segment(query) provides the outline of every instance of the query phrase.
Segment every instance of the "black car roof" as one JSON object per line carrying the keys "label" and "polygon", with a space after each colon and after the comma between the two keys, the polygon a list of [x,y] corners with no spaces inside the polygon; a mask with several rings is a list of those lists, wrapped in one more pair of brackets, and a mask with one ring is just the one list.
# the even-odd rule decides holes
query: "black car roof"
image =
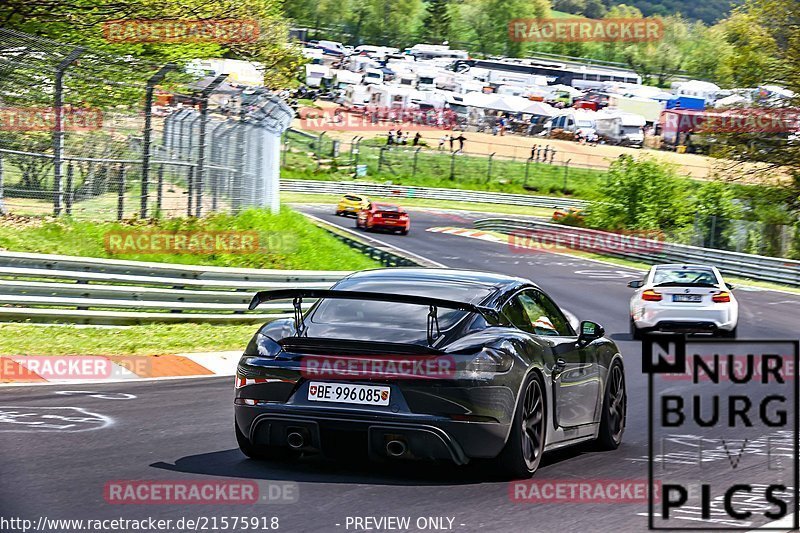
{"label": "black car roof", "polygon": [[522,278],[493,273],[461,269],[431,268],[388,268],[359,271],[344,278],[348,281],[348,289],[356,290],[360,281],[369,282],[372,286],[376,282],[387,282],[387,292],[391,292],[392,283],[399,282],[419,281],[428,284],[435,284],[445,287],[449,285],[457,285],[461,287],[472,285],[477,289],[495,289],[494,294],[501,294],[515,289],[522,286],[536,286],[529,280]]}

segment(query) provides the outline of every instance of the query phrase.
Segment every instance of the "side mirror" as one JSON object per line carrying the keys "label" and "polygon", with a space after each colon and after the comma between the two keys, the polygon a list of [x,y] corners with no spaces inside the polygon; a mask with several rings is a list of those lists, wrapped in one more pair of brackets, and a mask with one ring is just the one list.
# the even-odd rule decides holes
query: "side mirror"
{"label": "side mirror", "polygon": [[726,287],[730,290],[732,290],[736,287],[733,284],[729,283],[725,283]]}
{"label": "side mirror", "polygon": [[578,339],[578,343],[582,345],[588,344],[591,342],[604,336],[605,332],[604,328],[601,325],[591,321],[582,321],[580,325],[580,333]]}
{"label": "side mirror", "polygon": [[637,289],[643,286],[645,281],[641,280],[636,280],[628,282],[627,286],[631,288]]}

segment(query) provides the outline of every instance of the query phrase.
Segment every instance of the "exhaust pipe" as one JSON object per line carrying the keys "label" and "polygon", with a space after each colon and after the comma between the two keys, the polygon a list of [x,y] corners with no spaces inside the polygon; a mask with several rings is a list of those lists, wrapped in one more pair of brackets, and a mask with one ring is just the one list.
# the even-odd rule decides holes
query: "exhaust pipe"
{"label": "exhaust pipe", "polygon": [[407,450],[406,444],[402,441],[398,440],[391,440],[386,445],[386,451],[389,456],[394,457],[399,457],[405,454]]}
{"label": "exhaust pipe", "polygon": [[289,446],[294,449],[302,448],[305,444],[305,438],[301,433],[297,432],[292,432],[287,435],[287,442]]}

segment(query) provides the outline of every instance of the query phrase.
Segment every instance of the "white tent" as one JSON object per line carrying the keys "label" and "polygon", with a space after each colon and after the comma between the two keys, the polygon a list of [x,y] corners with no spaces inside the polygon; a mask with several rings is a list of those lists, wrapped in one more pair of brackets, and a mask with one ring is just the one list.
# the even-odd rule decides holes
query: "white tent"
{"label": "white tent", "polygon": [[557,113],[557,109],[543,102],[529,101],[529,105],[521,111],[524,113],[529,114],[543,116],[552,116]]}

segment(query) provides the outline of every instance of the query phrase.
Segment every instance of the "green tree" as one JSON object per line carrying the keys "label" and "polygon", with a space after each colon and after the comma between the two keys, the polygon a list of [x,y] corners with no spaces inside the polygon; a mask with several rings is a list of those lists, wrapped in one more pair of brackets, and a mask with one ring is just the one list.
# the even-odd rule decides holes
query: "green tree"
{"label": "green tree", "polygon": [[423,20],[420,36],[422,40],[431,43],[440,43],[448,39],[450,32],[450,28],[451,16],[449,11],[448,0],[429,0],[426,10],[426,14]]}
{"label": "green tree", "polygon": [[473,43],[472,48],[482,55],[504,55],[512,57],[521,57],[529,48],[527,43],[513,41],[509,38],[508,25],[512,20],[522,18],[544,18],[549,12],[549,0],[466,0],[458,7],[455,32],[467,36],[464,40]]}
{"label": "green tree", "polygon": [[678,178],[673,166],[648,158],[634,159],[630,156],[622,155],[610,165],[606,183],[598,192],[598,197],[591,204],[587,221],[589,226],[613,230],[668,230],[683,227],[690,221],[691,205],[685,199],[686,192],[684,182]]}
{"label": "green tree", "polygon": [[770,33],[760,22],[756,13],[751,10],[745,8],[736,10],[728,19],[723,21],[718,25],[732,53],[723,56],[721,65],[730,71],[731,81],[733,85],[740,87],[752,87],[763,83],[778,66],[776,57],[778,52],[777,45],[774,38]]}

